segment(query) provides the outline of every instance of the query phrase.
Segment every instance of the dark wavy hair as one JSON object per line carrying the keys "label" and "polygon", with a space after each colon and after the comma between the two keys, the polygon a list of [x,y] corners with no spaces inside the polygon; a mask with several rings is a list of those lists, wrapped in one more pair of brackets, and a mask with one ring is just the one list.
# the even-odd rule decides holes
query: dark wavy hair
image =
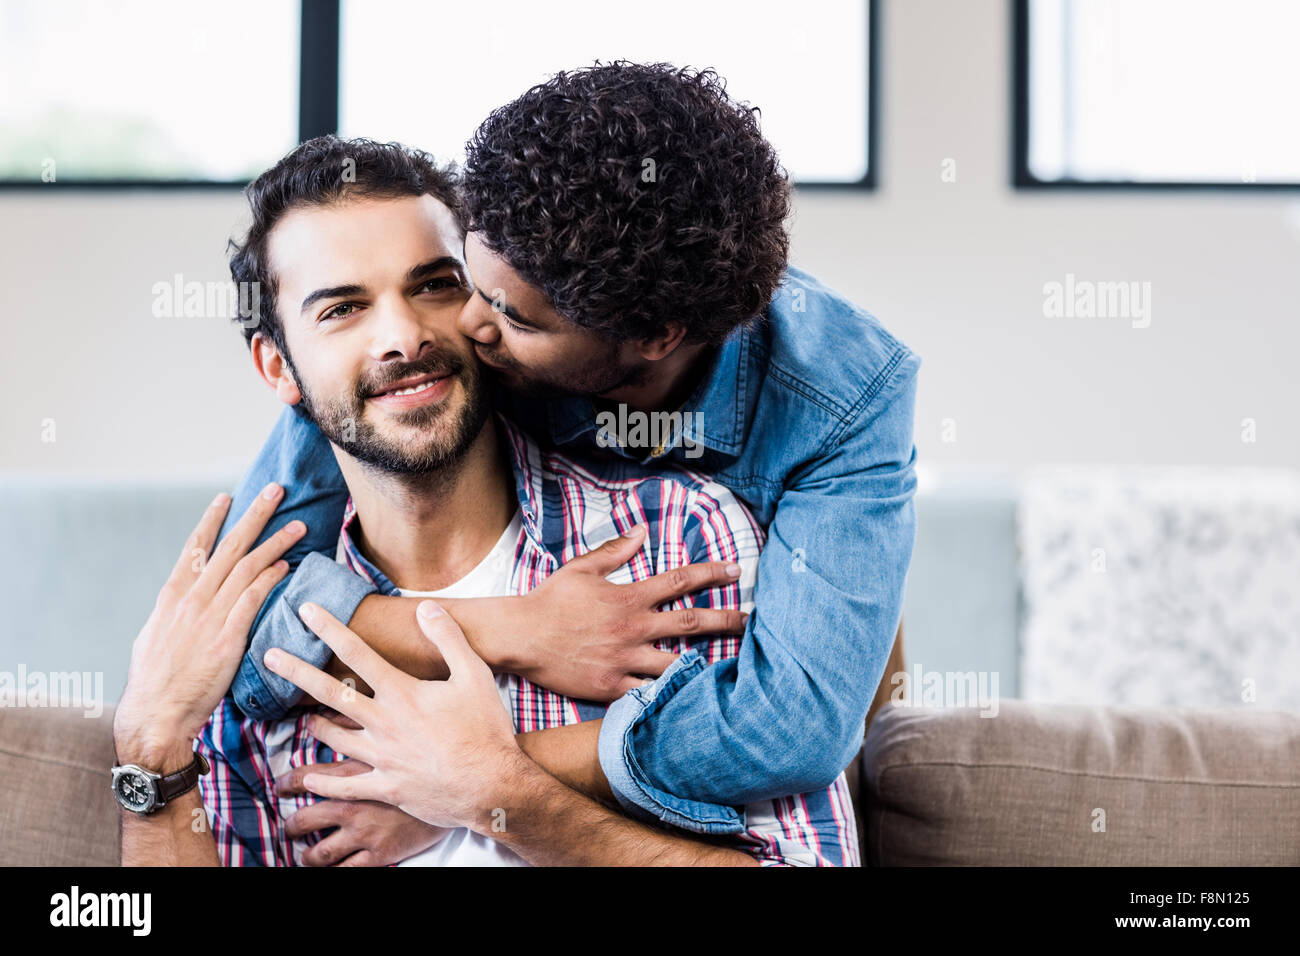
{"label": "dark wavy hair", "polygon": [[651,338],[669,320],[685,324],[689,341],[714,343],[763,310],[777,288],[788,259],[789,180],[772,146],[761,136],[755,109],[731,99],[716,71],[619,61],[556,75],[489,115],[468,143],[463,189],[469,228],[526,280],[541,289],[563,317],[619,341]]}
{"label": "dark wavy hair", "polygon": [[430,194],[448,206],[464,231],[465,215],[459,192],[460,174],[455,165],[439,165],[430,154],[395,143],[380,143],[366,139],[342,139],[332,134],[307,140],[258,177],[245,190],[252,213],[252,223],[243,241],[229,241],[231,277],[235,283],[258,283],[258,314],[242,321],[244,337],[250,345],[255,331],[267,335],[287,359],[283,330],[276,312],[276,284],[268,263],[267,246],[270,231],[287,212],[299,207],[334,203],[349,197],[394,198]]}

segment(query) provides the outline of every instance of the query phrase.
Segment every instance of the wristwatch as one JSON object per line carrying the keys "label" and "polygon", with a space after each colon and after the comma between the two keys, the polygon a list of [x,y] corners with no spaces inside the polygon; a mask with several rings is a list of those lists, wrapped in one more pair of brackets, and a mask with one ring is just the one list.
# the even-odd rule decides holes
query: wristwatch
{"label": "wristwatch", "polygon": [[168,802],[177,798],[195,787],[199,777],[210,773],[210,766],[201,753],[195,751],[193,761],[187,767],[164,776],[134,764],[117,765],[111,768],[111,786],[117,802],[126,810],[143,815],[154,813]]}

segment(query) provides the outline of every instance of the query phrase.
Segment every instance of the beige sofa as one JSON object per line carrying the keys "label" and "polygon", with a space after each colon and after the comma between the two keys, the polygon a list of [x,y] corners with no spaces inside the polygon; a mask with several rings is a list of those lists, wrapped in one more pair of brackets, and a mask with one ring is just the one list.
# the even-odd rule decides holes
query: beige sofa
{"label": "beige sofa", "polygon": [[[1300,715],[1281,711],[1136,709],[1060,706],[1002,700],[997,717],[983,718],[975,710],[915,708],[888,701],[887,680],[877,697],[861,757],[850,769],[866,863],[873,865],[1300,865]],[[78,711],[53,709],[0,709],[0,865],[110,866],[119,863],[118,810],[110,794],[107,771],[112,762],[111,711],[89,720]],[[887,673],[902,668],[900,641]]]}

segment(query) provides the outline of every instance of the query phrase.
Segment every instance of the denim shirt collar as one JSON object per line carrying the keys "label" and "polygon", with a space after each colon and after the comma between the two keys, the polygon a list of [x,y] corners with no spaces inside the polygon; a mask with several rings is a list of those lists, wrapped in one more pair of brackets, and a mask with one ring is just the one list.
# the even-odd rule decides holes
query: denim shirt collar
{"label": "denim shirt collar", "polygon": [[[714,451],[734,457],[742,450],[757,396],[759,372],[752,340],[762,319],[761,315],[734,330],[721,345],[700,382],[682,407],[681,411],[696,413],[698,424],[691,437],[697,442]],[[594,443],[596,428],[596,409],[586,397],[568,397],[550,401],[547,406],[548,426],[551,439],[557,445],[567,444],[583,436],[590,436],[589,443]]]}
{"label": "denim shirt collar", "polygon": [[696,434],[697,440],[712,450],[735,457],[742,451],[756,404],[760,374],[756,361],[758,357],[753,341],[762,320],[760,316],[735,329],[720,347],[712,365],[686,404],[686,409],[697,412],[697,420],[702,423]]}
{"label": "denim shirt collar", "polygon": [[[496,418],[502,440],[509,452],[520,509],[521,519],[526,535],[539,552],[558,565],[556,560],[544,546],[541,532],[543,519],[543,470],[538,446],[524,433],[500,414]],[[356,509],[350,494],[345,509],[340,538],[346,562],[351,570],[369,581],[384,595],[398,594],[399,589],[360,550],[353,542],[350,531],[356,516]]]}

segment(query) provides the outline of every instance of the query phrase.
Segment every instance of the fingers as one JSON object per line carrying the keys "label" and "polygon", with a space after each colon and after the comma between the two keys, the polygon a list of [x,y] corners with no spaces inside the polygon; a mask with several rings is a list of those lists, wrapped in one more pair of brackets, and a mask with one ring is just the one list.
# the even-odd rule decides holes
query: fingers
{"label": "fingers", "polygon": [[384,865],[369,849],[363,849],[356,852],[334,865],[338,867],[376,867]]}
{"label": "fingers", "polygon": [[639,652],[628,669],[635,675],[651,676],[656,677],[660,675],[677,659],[678,655],[676,654],[647,647],[644,652]]}
{"label": "fingers", "polygon": [[[314,715],[308,720],[307,729],[315,738],[328,746],[338,754],[346,754],[374,766],[375,758],[371,751],[369,741],[363,731],[356,731],[341,727],[320,715]],[[302,776],[302,783],[305,788],[313,792],[319,792],[312,789],[309,779],[330,776],[337,778],[364,776],[366,774],[330,774],[319,769],[329,763],[316,765]]]}
{"label": "fingers", "polygon": [[362,725],[356,721],[334,711],[330,711],[326,715],[331,721],[342,727],[353,729],[362,729]]}
{"label": "fingers", "polygon": [[650,683],[653,677],[661,675],[677,658],[677,654],[648,648],[644,653],[638,655],[628,669],[633,672],[615,685],[612,699],[616,699],[634,688]]}
{"label": "fingers", "polygon": [[342,661],[338,657],[331,655],[330,659],[325,668],[327,673],[344,683],[356,687],[363,693],[373,697],[372,689]]}
{"label": "fingers", "polygon": [[217,496],[208,507],[186,542],[168,579],[167,585],[183,585],[186,591],[203,570],[231,503],[231,497],[223,492]]}
{"label": "fingers", "polygon": [[341,761],[306,764],[295,767],[287,773],[275,778],[273,782],[277,796],[292,796],[304,794],[307,792],[301,781],[308,772],[314,772],[339,776],[351,776],[368,772],[373,769],[370,765],[356,759],[346,759]]}
{"label": "fingers", "polygon": [[296,542],[306,533],[306,525],[298,519],[287,524],[250,553],[239,560],[218,590],[214,599],[214,609],[225,614],[236,602],[258,575],[271,566]]}
{"label": "fingers", "polygon": [[[296,811],[285,823],[285,834],[291,839],[301,839],[315,832],[341,826],[349,819],[356,804],[344,801],[332,800],[318,800]],[[308,765],[318,769],[320,765]]]}
{"label": "fingers", "polygon": [[611,573],[631,559],[641,547],[646,535],[646,525],[642,524],[635,526],[623,535],[605,542],[598,547],[568,562],[563,569],[573,568],[590,572],[604,577]]}
{"label": "fingers", "polygon": [[[325,609],[311,603],[305,603],[299,610],[300,616],[310,629],[328,645],[338,659],[348,666],[352,671],[378,693],[386,685],[407,676],[386,661],[357,635]],[[349,716],[357,717],[343,708],[337,707],[330,701],[313,694],[321,702]],[[356,718],[364,724],[364,718]]]}
{"label": "fingers", "polygon": [[362,847],[359,837],[349,829],[345,827],[332,834],[309,848],[303,853],[302,860],[306,866],[329,866],[338,864],[347,859]]}
{"label": "fingers", "polygon": [[432,600],[424,600],[417,606],[417,620],[423,632],[439,649],[449,670],[449,680],[491,676],[490,668],[469,645],[461,629],[451,617]]}
{"label": "fingers", "polygon": [[645,607],[658,607],[685,596],[709,589],[732,585],[740,578],[741,567],[738,563],[718,561],[691,564],[657,574],[645,581],[632,585],[622,585],[634,589]]}
{"label": "fingers", "polygon": [[292,654],[273,647],[264,655],[264,663],[273,672],[289,681],[323,704],[365,725],[374,716],[373,699],[360,694]]}
{"label": "fingers", "polygon": [[233,641],[237,638],[242,646],[252,628],[258,612],[276,585],[288,574],[289,568],[287,562],[280,560],[260,573],[246,589],[235,598],[234,605],[229,612],[222,630],[222,639]]}
{"label": "fingers", "polygon": [[688,608],[677,610],[662,611],[654,614],[647,624],[648,631],[643,635],[648,639],[657,639],[686,636],[725,634],[741,634],[745,631],[748,615],[734,609],[702,608]]}
{"label": "fingers", "polygon": [[316,772],[310,772],[303,777],[303,782],[307,790],[320,796],[334,799],[351,801],[368,800],[384,803],[382,788],[376,779],[378,775],[374,772],[349,776],[331,776]]}
{"label": "fingers", "polygon": [[616,687],[616,695],[615,699],[622,696],[632,689],[642,686],[651,682],[648,678],[632,677],[625,677]]}
{"label": "fingers", "polygon": [[259,536],[283,497],[283,489],[277,484],[273,483],[268,485],[214,550],[194,587],[195,596],[203,600],[210,599],[224,582],[237,562],[243,557]]}

